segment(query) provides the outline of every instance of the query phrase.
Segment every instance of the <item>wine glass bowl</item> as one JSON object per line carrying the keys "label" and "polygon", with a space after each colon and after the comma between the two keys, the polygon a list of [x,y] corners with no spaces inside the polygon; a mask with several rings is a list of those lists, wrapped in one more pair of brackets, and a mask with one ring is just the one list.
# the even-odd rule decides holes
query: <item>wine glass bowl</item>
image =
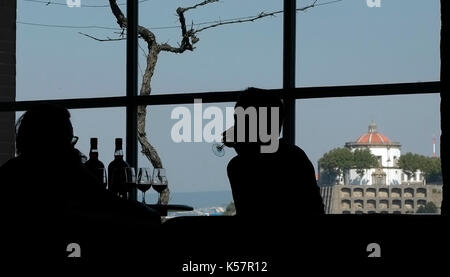
{"label": "wine glass bowl", "polygon": [[214,143],[212,146],[212,150],[215,155],[219,157],[223,157],[225,154],[225,144],[223,143]]}
{"label": "wine glass bowl", "polygon": [[168,184],[167,178],[166,176],[166,172],[164,168],[154,168],[153,172],[152,181],[152,187],[155,191],[159,193],[158,202],[158,204],[161,204],[161,193],[167,188]]}
{"label": "wine glass bowl", "polygon": [[152,185],[152,176],[149,168],[140,168],[138,172],[137,180],[136,185],[137,189],[141,191],[142,193],[142,203],[145,204],[146,204],[145,199],[145,195],[146,191],[150,189]]}
{"label": "wine glass bowl", "polygon": [[126,167],[122,170],[124,170],[125,190],[126,192],[130,193],[132,190],[136,185],[136,176],[135,169],[132,167]]}

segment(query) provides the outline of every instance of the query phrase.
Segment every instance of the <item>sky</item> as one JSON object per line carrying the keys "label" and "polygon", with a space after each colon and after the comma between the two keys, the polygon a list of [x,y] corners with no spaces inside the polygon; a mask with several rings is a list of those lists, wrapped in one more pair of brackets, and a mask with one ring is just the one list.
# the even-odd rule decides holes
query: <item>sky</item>
{"label": "sky", "polygon": [[[438,0],[381,0],[381,8],[369,8],[364,0],[344,0],[339,2],[316,7],[297,14],[296,87],[438,81],[440,68],[439,44],[440,40],[440,4]],[[99,42],[78,33],[82,32],[100,38],[116,38],[118,30],[91,28],[85,26],[118,27],[109,8],[91,8],[82,6],[107,4],[106,0],[81,0],[82,8],[69,8],[63,5],[46,4],[25,0],[18,0],[17,21],[17,101],[26,100],[119,96],[125,95],[125,72],[126,52],[125,41]],[[195,51],[181,54],[161,53],[152,83],[152,94],[239,90],[250,86],[264,88],[282,88],[282,15],[250,23],[223,26],[200,33]],[[432,155],[432,137],[440,134],[439,94],[423,95],[330,98],[305,100],[297,100],[296,117],[296,142],[307,154],[314,165],[323,154],[336,147],[341,147],[366,132],[371,120],[378,124],[378,130],[392,140],[402,143],[402,153],[411,152],[427,155]],[[148,107],[147,132],[151,141],[157,149],[166,168],[171,189],[180,192],[230,190],[226,174],[227,163],[236,153],[228,148],[224,157],[216,157],[212,152],[210,143],[174,143],[169,135],[175,122],[170,116],[176,105]],[[77,147],[84,153],[89,153],[89,137],[99,137],[100,158],[107,164],[113,159],[114,137],[125,137],[125,108],[120,108],[70,110],[76,135],[80,137]],[[175,11],[177,7],[192,5],[199,1],[150,0],[140,4],[140,24],[153,30],[159,42],[168,42],[175,45],[181,40]],[[222,0],[218,3],[188,11],[187,23],[199,23],[248,16],[282,9],[282,0]],[[30,25],[25,23],[71,26],[66,28]],[[140,155],[139,166],[150,166],[149,162]],[[140,50],[140,67],[145,67],[144,53]],[[213,104],[223,110],[234,103]],[[299,8],[314,1],[296,1]],[[52,2],[65,3],[65,0],[55,0]],[[192,110],[193,104],[185,106]]]}

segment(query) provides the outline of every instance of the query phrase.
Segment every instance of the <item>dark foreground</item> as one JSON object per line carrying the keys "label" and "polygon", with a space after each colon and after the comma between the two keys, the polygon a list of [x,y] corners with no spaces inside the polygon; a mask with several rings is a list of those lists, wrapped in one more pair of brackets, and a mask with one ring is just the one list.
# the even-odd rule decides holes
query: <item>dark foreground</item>
{"label": "dark foreground", "polygon": [[[104,222],[73,222],[63,230],[42,234],[33,232],[33,228],[17,233],[6,239],[8,247],[3,249],[6,259],[26,265],[34,262],[55,264],[104,266],[110,269],[119,269],[136,268],[144,270],[151,276],[151,272],[178,273],[182,276],[187,275],[189,270],[195,276],[207,276],[227,274],[234,277],[238,273],[271,275],[283,272],[302,272],[307,268],[314,267],[323,271],[329,269],[328,265],[339,264],[347,270],[355,266],[377,264],[386,264],[399,265],[399,261],[407,261],[410,266],[416,261],[423,265],[427,262],[437,263],[447,259],[445,252],[449,245],[448,218],[443,216],[391,215],[329,215],[318,217],[299,217],[291,218],[291,222],[281,221],[275,226],[232,217],[198,217],[170,220],[159,227],[147,226],[108,224]],[[371,243],[377,243],[380,247],[381,258],[369,258],[369,254],[378,254],[373,249],[368,251],[367,246]],[[68,251],[67,247],[71,242],[80,245],[80,257],[68,257],[77,253],[73,249]],[[214,275],[209,271],[212,265],[215,265]]]}

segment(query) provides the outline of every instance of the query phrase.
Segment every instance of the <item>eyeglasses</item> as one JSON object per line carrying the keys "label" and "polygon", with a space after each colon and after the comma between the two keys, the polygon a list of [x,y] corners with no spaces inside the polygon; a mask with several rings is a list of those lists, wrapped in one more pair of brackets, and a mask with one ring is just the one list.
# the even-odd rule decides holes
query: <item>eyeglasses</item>
{"label": "eyeglasses", "polygon": [[78,141],[79,137],[75,136],[74,135],[71,142],[72,146],[75,146]]}

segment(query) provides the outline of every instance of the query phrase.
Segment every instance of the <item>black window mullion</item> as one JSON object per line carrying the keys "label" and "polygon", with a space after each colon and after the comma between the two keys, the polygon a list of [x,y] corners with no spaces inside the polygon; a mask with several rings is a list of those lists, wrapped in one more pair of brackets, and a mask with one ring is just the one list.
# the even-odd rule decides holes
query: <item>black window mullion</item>
{"label": "black window mullion", "polygon": [[295,99],[290,95],[290,91],[295,88],[295,68],[296,34],[296,0],[284,0],[283,47],[283,88],[285,92],[284,99],[286,108],[285,115],[285,121],[283,129],[283,136],[289,144],[295,144]]}
{"label": "black window mullion", "polygon": [[[39,104],[55,104],[63,106],[69,109],[103,108],[126,107],[128,103],[134,102],[135,105],[166,105],[189,104],[194,103],[194,99],[202,99],[203,103],[212,103],[235,102],[242,91],[225,91],[223,92],[209,92],[174,94],[162,94],[146,96],[134,96],[134,100],[128,101],[128,97],[108,97],[88,98],[49,100],[16,101],[10,102],[0,102],[0,112],[15,111],[25,111],[34,105]],[[343,86],[309,87],[297,88],[290,90],[289,95],[295,99],[339,98],[344,97],[390,96],[395,95],[433,94],[441,92],[441,81],[434,81],[432,82],[406,83],[390,84],[358,85]],[[284,89],[270,89],[274,93],[284,94]]]}
{"label": "black window mullion", "polygon": [[[127,63],[126,84],[127,88],[126,95],[127,99],[126,114],[126,159],[129,165],[136,168],[138,165],[137,152],[137,107],[135,103],[135,99],[137,95],[138,87],[138,27],[138,0],[127,0]],[[131,198],[136,199],[136,189],[131,194]]]}

